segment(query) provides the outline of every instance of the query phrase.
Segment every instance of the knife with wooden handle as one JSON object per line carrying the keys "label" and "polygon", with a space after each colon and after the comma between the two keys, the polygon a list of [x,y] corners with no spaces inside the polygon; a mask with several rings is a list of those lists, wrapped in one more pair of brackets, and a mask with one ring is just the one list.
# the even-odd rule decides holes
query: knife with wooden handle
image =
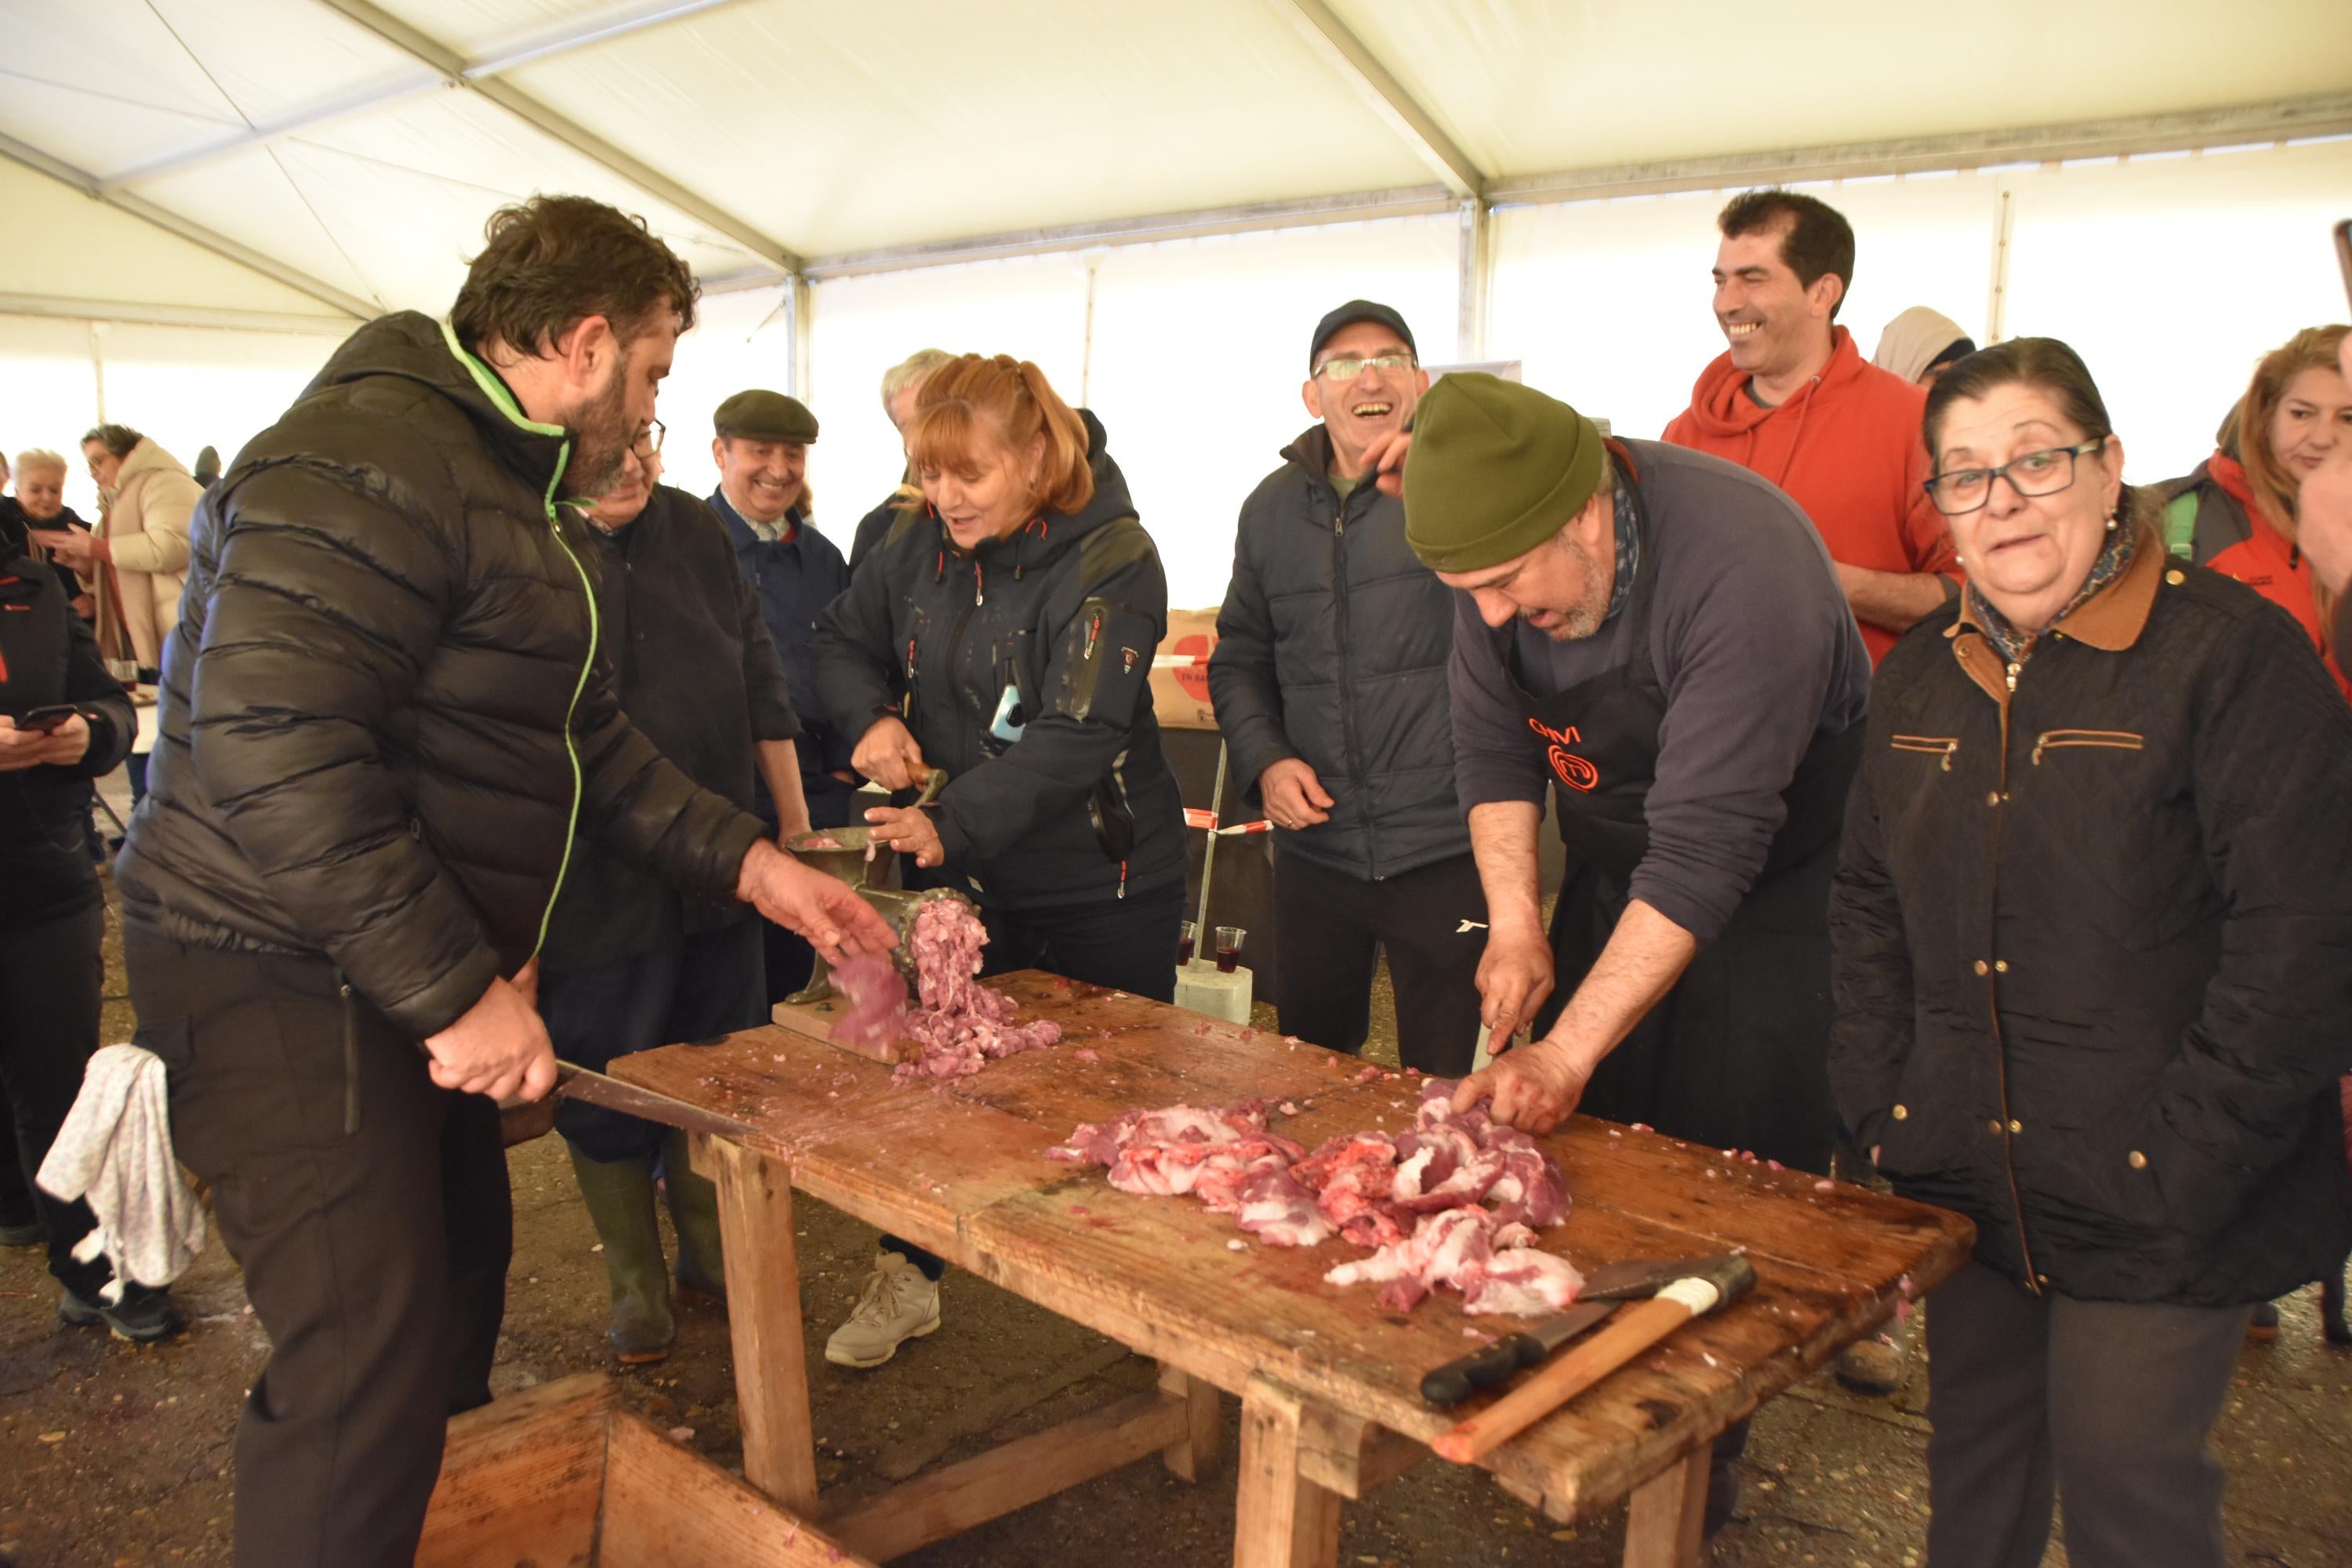
{"label": "knife with wooden handle", "polygon": [[1439,1456],[1458,1463],[1472,1464],[1693,1320],[1748,1292],[1757,1281],[1752,1267],[1744,1257],[1730,1257],[1723,1267],[1677,1279],[1657,1290],[1653,1299],[1624,1310],[1609,1325],[1546,1366],[1493,1405],[1439,1436],[1430,1446]]}

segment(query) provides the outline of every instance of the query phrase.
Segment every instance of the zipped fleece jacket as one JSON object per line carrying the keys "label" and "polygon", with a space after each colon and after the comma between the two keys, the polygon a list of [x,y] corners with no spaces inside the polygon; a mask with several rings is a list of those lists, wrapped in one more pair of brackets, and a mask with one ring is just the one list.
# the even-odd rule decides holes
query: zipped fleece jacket
{"label": "zipped fleece jacket", "polygon": [[1865,759],[1853,789],[1831,911],[1836,1011],[1828,1063],[1842,1114],[1898,1192],[1974,1219],[1977,1258],[2028,1290],[2089,1300],[2223,1307],[2269,1300],[2340,1265],[2352,1234],[2337,1079],[2352,1058],[2352,716],[2297,627],[2239,583],[2167,557],[2152,532],[2122,574],[2042,637],[2030,660],[2008,666],[1966,610],[1935,615],[1911,631],[1877,672]]}
{"label": "zipped fleece jacket", "polygon": [[[1923,436],[1925,389],[1865,363],[1846,328],[1833,328],[1833,354],[1818,376],[1784,403],[1768,409],[1748,396],[1749,374],[1735,367],[1727,352],[1710,363],[1695,385],[1690,406],[1665,427],[1664,440],[1718,456],[1756,472],[1794,498],[1820,532],[1834,562],[1894,574],[1958,574],[1948,529],[1922,488],[1931,470]],[[1860,622],[1874,666],[1894,645],[1899,634]]]}
{"label": "zipped fleece jacket", "polygon": [[1364,880],[1394,876],[1470,851],[1466,823],[1455,792],[1447,673],[1453,643],[1454,595],[1406,545],[1402,501],[1364,481],[1341,502],[1328,478],[1332,446],[1319,424],[1282,451],[1286,465],[1263,479],[1241,509],[1233,568],[1207,679],[1235,775],[1259,805],[1258,777],[1274,763],[1296,757],[1309,763],[1334,801],[1327,822],[1280,836],[1280,850]]}
{"label": "zipped fleece jacket", "polygon": [[429,317],[403,311],[362,326],[278,424],[252,439],[196,510],[185,616],[164,647],[157,746],[116,873],[126,921],[191,945],[322,956],[396,1026],[420,1038],[442,1030],[538,950],[575,826],[704,899],[731,897],[742,857],[761,830],[756,817],[689,782],[622,714],[598,636],[577,520],[559,521],[555,500],[572,446],[563,430],[527,420],[502,383]]}
{"label": "zipped fleece jacket", "polygon": [[880,717],[901,711],[928,763],[951,774],[933,816],[947,855],[946,870],[986,906],[1009,911],[1110,900],[1181,880],[1187,862],[1180,795],[1163,754],[1148,681],[1152,658],[1167,626],[1164,570],[1093,414],[1081,409],[1096,489],[1078,514],[1042,514],[1012,536],[962,554],[928,509],[902,513],[819,623],[814,647],[818,693],[836,726],[855,741]]}

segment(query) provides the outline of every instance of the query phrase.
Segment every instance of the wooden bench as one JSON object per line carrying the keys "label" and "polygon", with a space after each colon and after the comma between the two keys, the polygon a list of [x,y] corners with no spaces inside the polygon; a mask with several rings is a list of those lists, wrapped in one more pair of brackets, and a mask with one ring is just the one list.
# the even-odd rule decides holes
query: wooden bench
{"label": "wooden bench", "polygon": [[416,1560],[417,1568],[840,1568],[870,1563],[616,1405],[613,1382],[599,1374],[580,1374],[533,1388],[451,1420],[440,1479],[432,1498]]}

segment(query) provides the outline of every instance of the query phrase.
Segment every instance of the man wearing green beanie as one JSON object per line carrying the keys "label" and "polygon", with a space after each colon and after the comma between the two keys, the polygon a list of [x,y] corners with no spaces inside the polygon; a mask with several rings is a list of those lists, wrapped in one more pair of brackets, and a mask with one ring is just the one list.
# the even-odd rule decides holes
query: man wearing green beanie
{"label": "man wearing green beanie", "polygon": [[[1664,443],[1612,441],[1569,405],[1488,374],[1454,373],[1420,400],[1413,434],[1367,455],[1367,468],[1401,472],[1408,542],[1455,595],[1454,646],[1449,675],[1457,785],[1489,909],[1490,933],[1477,975],[1484,1021],[1498,1042],[1530,1024],[1537,1037],[1462,1081],[1456,1108],[1490,1099],[1496,1119],[1544,1132],[1574,1110],[1826,1173],[1838,1125],[1826,1075],[1831,952],[1826,912],[1849,785],[1863,742],[1871,662],[1820,537],[1790,498],[1745,468]],[[1569,864],[1548,938],[1541,927],[1537,846],[1547,785],[1554,793]],[[1705,1519],[1710,1532],[1731,1515],[1744,1423],[1718,1440]]]}
{"label": "man wearing green beanie", "polygon": [[[1457,778],[1493,926],[1478,977],[1485,1021],[1498,1040],[1530,1024],[1538,1037],[1464,1082],[1458,1103],[1492,1096],[1496,1117],[1542,1131],[1575,1109],[1825,1172],[1836,1127],[1825,1072],[1830,952],[1825,915],[1847,784],[1860,752],[1870,664],[1818,535],[1787,496],[1737,466],[1660,443],[1612,441],[1566,403],[1488,374],[1447,375],[1421,401],[1402,480],[1408,542],[1456,595],[1455,642],[1450,674]],[[1546,786],[1554,793],[1570,864],[1549,939],[1539,927],[1536,844]]]}

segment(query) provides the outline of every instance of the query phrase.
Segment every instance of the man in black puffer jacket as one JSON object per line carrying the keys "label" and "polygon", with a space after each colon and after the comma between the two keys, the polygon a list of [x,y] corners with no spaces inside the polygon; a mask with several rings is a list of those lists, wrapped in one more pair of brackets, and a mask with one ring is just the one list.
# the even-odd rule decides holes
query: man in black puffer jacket
{"label": "man in black puffer jacket", "polygon": [[576,827],[701,898],[741,898],[819,942],[866,951],[889,945],[887,929],[845,889],[782,856],[749,813],[688,782],[621,714],[563,494],[597,494],[618,473],[695,306],[692,275],[639,221],[583,198],[556,196],[499,212],[447,322],[395,313],[356,331],[286,416],[246,447],[196,511],[184,616],[163,650],[159,743],[117,874],[139,1041],[168,1065],[177,1153],[212,1184],[218,1223],[273,1346],[238,1426],[236,1552],[240,1568],[360,1568],[412,1562],[449,1413],[487,1402],[512,1227],[496,1100],[550,1089],[554,1059],[533,1003],[535,960]]}
{"label": "man in black puffer jacket", "polygon": [[1458,1076],[1471,1068],[1481,1006],[1475,976],[1484,948],[1485,900],[1455,790],[1447,680],[1453,595],[1407,547],[1402,502],[1364,479],[1362,455],[1372,440],[1404,428],[1427,382],[1404,321],[1390,307],[1357,300],[1324,316],[1313,334],[1304,400],[1321,421],[1283,451],[1285,465],[1262,481],[1244,505],[1208,681],[1234,771],[1277,828],[1276,922],[1282,1030],[1330,1048],[1355,1054],[1367,1040],[1376,952],[1385,947],[1394,987],[1402,1061],[1435,1075]]}

